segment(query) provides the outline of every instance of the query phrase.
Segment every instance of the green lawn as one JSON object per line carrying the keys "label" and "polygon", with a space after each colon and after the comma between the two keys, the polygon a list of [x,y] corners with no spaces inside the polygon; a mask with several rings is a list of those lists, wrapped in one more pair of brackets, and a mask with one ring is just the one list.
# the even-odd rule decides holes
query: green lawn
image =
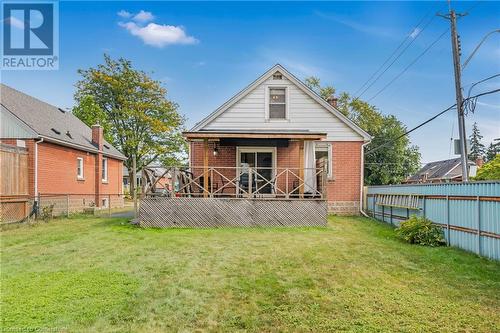
{"label": "green lawn", "polygon": [[500,263],[486,260],[453,248],[427,248],[404,244],[396,239],[390,226],[362,218],[330,217],[329,228],[184,230],[144,230],[130,226],[122,219],[82,217],[2,230],[1,289],[1,318],[3,331],[43,328],[52,330],[107,332],[218,332],[222,331],[275,332],[291,331],[418,332],[444,331],[451,332],[500,332]]}

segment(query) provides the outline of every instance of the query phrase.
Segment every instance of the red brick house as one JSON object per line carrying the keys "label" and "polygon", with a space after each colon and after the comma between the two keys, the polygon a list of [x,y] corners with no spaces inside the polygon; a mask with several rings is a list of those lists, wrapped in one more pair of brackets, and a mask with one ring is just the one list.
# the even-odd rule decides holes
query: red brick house
{"label": "red brick house", "polygon": [[[76,210],[84,206],[107,206],[112,199],[114,207],[122,200],[122,172],[125,156],[104,139],[102,127],[96,125],[90,128],[72,114],[2,84],[1,89],[1,126],[0,141],[3,149],[14,149],[27,155],[27,173],[21,172],[20,177],[27,177],[26,186],[15,191],[2,187],[1,196],[23,195],[33,197],[52,195],[70,195],[72,209]],[[2,174],[2,182],[13,182]],[[2,165],[2,170],[9,167]]]}
{"label": "red brick house", "polygon": [[[341,214],[359,214],[363,182],[363,146],[371,140],[371,136],[347,118],[335,107],[334,100],[330,103],[325,101],[302,82],[280,65],[275,65],[265,73],[184,134],[190,144],[190,166],[196,178],[197,171],[208,166],[218,168],[210,171],[212,179],[208,178],[206,187],[226,189],[230,180],[237,179],[230,184],[236,188],[228,190],[238,194],[238,187],[253,187],[261,195],[265,197],[282,196],[288,198],[295,191],[302,196],[314,196],[322,185],[330,212]],[[327,180],[319,180],[316,170],[320,168],[326,169]],[[254,170],[255,174],[248,173],[248,168]],[[248,181],[248,176],[253,176],[252,181]]]}

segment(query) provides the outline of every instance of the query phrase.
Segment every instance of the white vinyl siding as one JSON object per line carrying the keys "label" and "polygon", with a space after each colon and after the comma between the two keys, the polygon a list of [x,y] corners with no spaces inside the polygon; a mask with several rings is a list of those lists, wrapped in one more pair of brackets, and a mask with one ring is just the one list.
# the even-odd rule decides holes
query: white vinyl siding
{"label": "white vinyl siding", "polygon": [[[331,141],[362,141],[363,137],[347,125],[340,119],[325,108],[286,78],[284,77],[280,80],[273,80],[271,75],[270,78],[249,92],[239,101],[202,128],[209,130],[308,130],[312,132],[319,132],[328,134],[326,140]],[[287,121],[269,121],[267,116],[266,106],[268,98],[266,92],[273,86],[287,88]]]}

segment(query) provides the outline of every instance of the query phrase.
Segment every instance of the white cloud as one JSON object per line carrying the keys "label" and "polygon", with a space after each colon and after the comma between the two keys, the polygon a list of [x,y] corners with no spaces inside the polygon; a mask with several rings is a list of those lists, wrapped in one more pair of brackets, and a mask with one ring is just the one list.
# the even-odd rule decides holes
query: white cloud
{"label": "white cloud", "polygon": [[124,10],[120,10],[117,14],[119,16],[123,18],[129,18],[133,15],[129,12]]}
{"label": "white cloud", "polygon": [[155,17],[154,16],[151,12],[147,12],[147,11],[142,10],[138,13],[132,18],[134,21],[143,23],[148,22],[154,20]]}
{"label": "white cloud", "polygon": [[414,39],[419,35],[422,30],[419,28],[415,28],[409,35],[410,38]]}
{"label": "white cloud", "polygon": [[165,25],[161,25],[154,23],[150,23],[146,26],[142,27],[133,22],[128,22],[126,23],[119,23],[119,25],[129,31],[133,35],[139,37],[145,44],[161,48],[169,45],[178,44],[195,44],[199,42],[196,38],[187,35],[183,27],[179,26]]}
{"label": "white cloud", "polygon": [[24,29],[24,22],[21,20],[15,17],[11,16],[11,17],[6,18],[5,22],[10,25],[16,28],[20,29]]}

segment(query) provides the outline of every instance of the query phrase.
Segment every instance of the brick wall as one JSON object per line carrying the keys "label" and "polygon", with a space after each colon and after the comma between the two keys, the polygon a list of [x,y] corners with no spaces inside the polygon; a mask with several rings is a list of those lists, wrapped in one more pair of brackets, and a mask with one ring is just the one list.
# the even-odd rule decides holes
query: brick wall
{"label": "brick wall", "polygon": [[328,206],[329,212],[344,215],[348,215],[359,214],[360,202],[361,170],[361,156],[362,142],[332,142],[333,155],[333,179],[328,181],[327,195],[328,199]]}
{"label": "brick wall", "polygon": [[[38,143],[38,191],[42,194],[89,194],[94,193],[95,181],[95,155],[90,153],[46,142]],[[77,157],[83,158],[83,163],[84,167],[83,174],[83,179],[77,179]]]}

